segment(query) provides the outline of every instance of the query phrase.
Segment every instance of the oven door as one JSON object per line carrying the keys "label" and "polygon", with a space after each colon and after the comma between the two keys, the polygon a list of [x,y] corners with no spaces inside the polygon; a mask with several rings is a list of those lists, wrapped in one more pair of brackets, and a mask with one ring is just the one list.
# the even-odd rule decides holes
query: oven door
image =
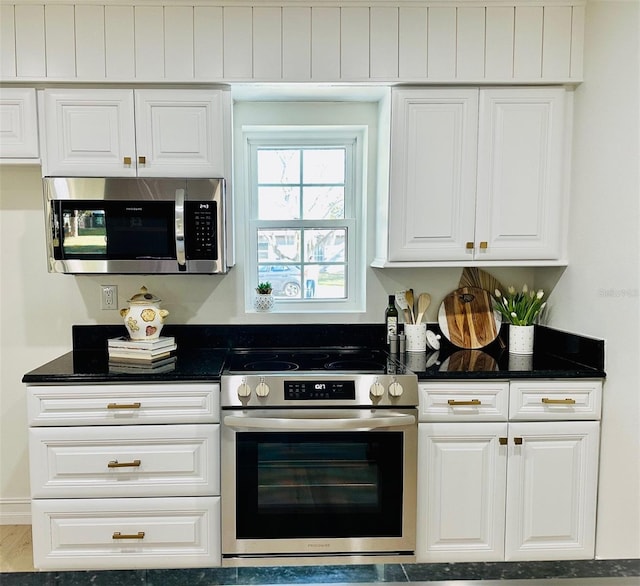
{"label": "oven door", "polygon": [[321,555],[412,555],[415,549],[417,410],[371,410],[289,409],[285,410],[265,410],[225,411],[223,415],[222,492],[223,514],[223,553],[224,557],[284,555],[312,556]]}

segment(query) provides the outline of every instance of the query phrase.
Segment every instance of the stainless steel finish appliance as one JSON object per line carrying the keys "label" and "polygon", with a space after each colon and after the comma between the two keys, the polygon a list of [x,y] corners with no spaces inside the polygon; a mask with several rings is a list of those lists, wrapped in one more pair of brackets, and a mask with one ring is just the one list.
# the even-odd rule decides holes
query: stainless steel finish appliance
{"label": "stainless steel finish appliance", "polygon": [[307,558],[320,559],[412,559],[415,553],[415,535],[418,378],[387,357],[385,352],[354,349],[325,350],[236,351],[224,368],[221,384],[222,426],[222,541],[223,563],[239,565],[253,558],[303,564]]}
{"label": "stainless steel finish appliance", "polygon": [[226,260],[225,179],[124,178],[46,177],[44,181],[45,217],[47,233],[48,272],[73,273],[155,274],[162,273],[225,273],[228,269]]}

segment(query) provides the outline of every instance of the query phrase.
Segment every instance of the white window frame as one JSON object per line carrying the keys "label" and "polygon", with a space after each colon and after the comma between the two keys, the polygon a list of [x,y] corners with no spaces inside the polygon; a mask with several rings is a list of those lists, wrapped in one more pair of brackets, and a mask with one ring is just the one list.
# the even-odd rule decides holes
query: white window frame
{"label": "white window frame", "polygon": [[[345,227],[347,231],[347,243],[346,248],[347,262],[345,276],[347,294],[344,299],[327,299],[311,298],[289,299],[277,298],[272,313],[315,313],[365,312],[365,288],[366,247],[365,243],[366,211],[366,195],[365,162],[367,138],[367,126],[309,126],[293,127],[279,126],[243,127],[243,136],[245,149],[247,197],[246,208],[248,214],[245,262],[245,306],[247,312],[254,312],[254,301],[258,270],[257,235],[259,227],[272,227],[274,221],[262,221],[258,219],[258,208],[256,172],[257,149],[261,147],[294,147],[337,146],[346,148],[345,193],[345,218],[340,220],[305,220],[306,228],[336,228]],[[278,226],[284,228],[299,228],[303,221],[281,221]]]}

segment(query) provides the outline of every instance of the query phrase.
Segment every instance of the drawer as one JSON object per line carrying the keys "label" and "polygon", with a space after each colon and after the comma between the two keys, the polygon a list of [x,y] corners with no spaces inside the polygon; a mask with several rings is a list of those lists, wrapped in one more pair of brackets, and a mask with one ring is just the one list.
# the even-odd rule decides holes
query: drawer
{"label": "drawer", "polygon": [[219,422],[219,384],[213,383],[188,384],[158,384],[94,385],[27,386],[29,426],[82,425],[120,425],[170,423],[210,423]]}
{"label": "drawer", "polygon": [[419,388],[419,421],[506,421],[508,417],[509,381],[473,382],[456,382],[420,383]]}
{"label": "drawer", "polygon": [[219,566],[221,562],[220,543],[220,497],[182,497],[178,498],[90,499],[37,499],[32,502],[33,553],[35,567],[39,569],[80,570],[207,567]]}
{"label": "drawer", "polygon": [[562,380],[543,380],[512,381],[510,385],[510,419],[515,420],[599,420],[601,416],[602,381],[589,379],[568,381]]}
{"label": "drawer", "polygon": [[32,498],[71,497],[164,496],[220,495],[220,472],[219,468],[220,438],[219,424],[190,424],[157,426],[30,428],[29,437],[31,488]]}

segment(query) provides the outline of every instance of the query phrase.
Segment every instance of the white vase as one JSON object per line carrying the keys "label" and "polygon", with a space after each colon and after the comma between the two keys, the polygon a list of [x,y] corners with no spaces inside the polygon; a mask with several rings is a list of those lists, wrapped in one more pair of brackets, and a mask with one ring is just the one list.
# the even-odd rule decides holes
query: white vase
{"label": "white vase", "polygon": [[254,306],[257,311],[263,312],[267,312],[272,310],[274,306],[274,299],[273,294],[263,294],[257,293],[255,297]]}
{"label": "white vase", "polygon": [[518,354],[533,354],[534,338],[534,325],[522,326],[511,324],[509,326],[509,342],[508,349],[509,353]]}

